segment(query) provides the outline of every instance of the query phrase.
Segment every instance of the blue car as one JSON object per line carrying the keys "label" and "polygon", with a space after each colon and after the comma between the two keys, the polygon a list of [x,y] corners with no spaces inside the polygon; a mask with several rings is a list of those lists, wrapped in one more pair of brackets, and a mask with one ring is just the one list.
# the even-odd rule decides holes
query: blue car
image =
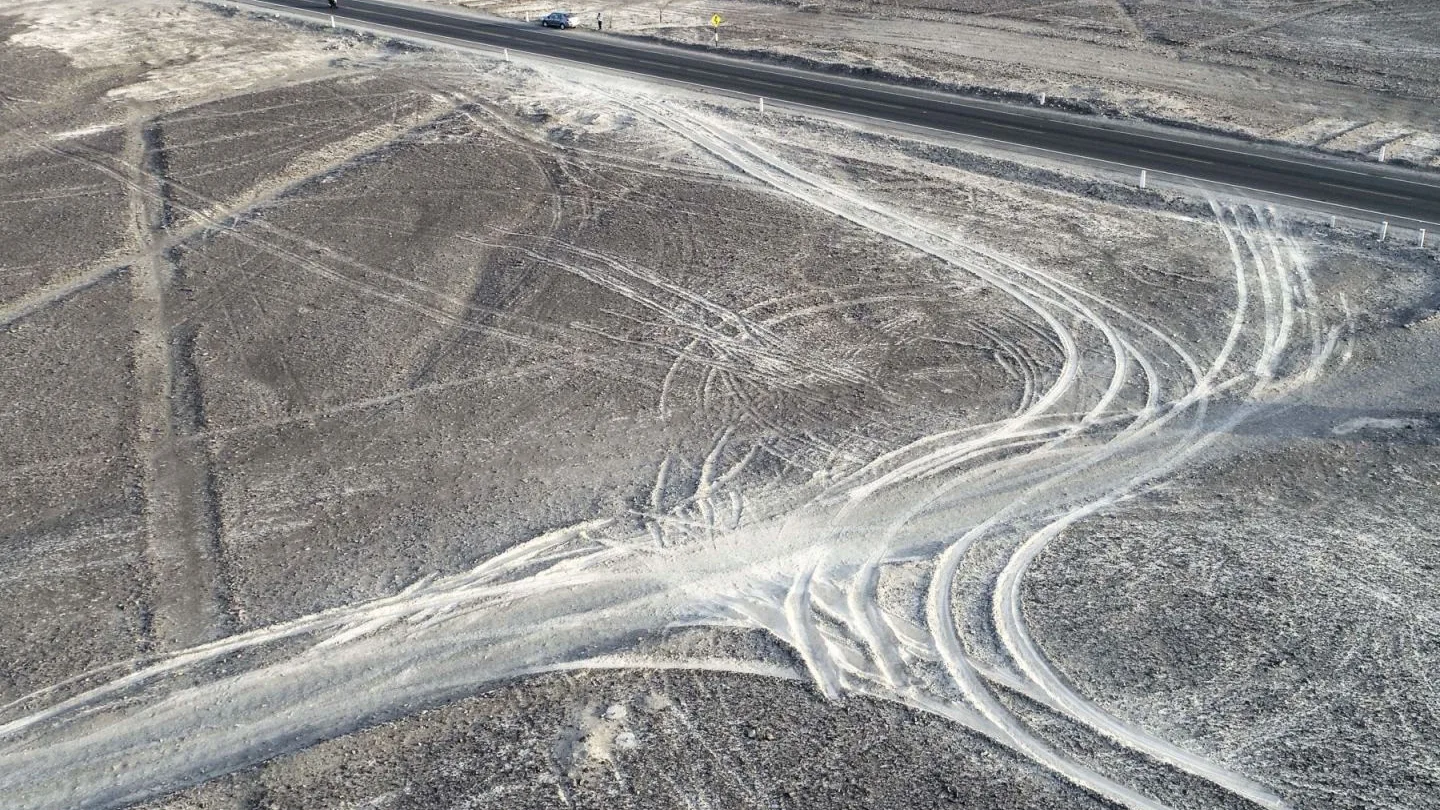
{"label": "blue car", "polygon": [[540,20],[541,25],[552,28],[559,28],[563,29],[576,28],[578,23],[575,15],[567,12],[556,11],[547,15]]}

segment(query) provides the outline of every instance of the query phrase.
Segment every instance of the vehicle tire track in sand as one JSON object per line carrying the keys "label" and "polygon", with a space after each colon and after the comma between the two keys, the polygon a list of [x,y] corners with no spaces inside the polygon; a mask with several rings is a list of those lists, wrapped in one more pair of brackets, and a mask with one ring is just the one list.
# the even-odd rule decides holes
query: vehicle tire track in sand
{"label": "vehicle tire track in sand", "polygon": [[[996,285],[1029,306],[1050,325],[1076,372],[1061,375],[1049,392],[1035,403],[1035,412],[1020,415],[1009,434],[1046,411],[1075,383],[1080,352],[1077,335],[1061,327],[1052,306],[1079,322],[1095,326],[1110,346],[1114,360],[1109,383],[1089,412],[1075,425],[1046,443],[1052,448],[1079,434],[1103,416],[1128,382],[1130,360],[1137,360],[1145,378],[1146,398],[1132,423],[1090,456],[1082,456],[1064,476],[1084,472],[1197,406],[1196,426],[1167,461],[1136,477],[1140,482],[1165,473],[1189,453],[1215,378],[1227,364],[1246,318],[1244,267],[1237,265],[1238,295],[1235,322],[1225,346],[1214,359],[1209,373],[1201,374],[1187,352],[1155,329],[1149,329],[1191,371],[1193,388],[1166,414],[1153,422],[1163,387],[1154,363],[1102,319],[1084,299],[1093,301],[1133,322],[1145,324],[1126,311],[1048,275],[1034,272],[1000,256],[986,256],[1017,273],[1020,283]],[[1068,758],[1036,739],[989,691],[970,660],[951,621],[950,585],[971,543],[1000,521],[1008,507],[975,528],[943,556],[932,583],[928,617],[943,657],[965,696],[992,723],[1002,738],[1054,772],[1094,792],[1129,807],[1145,808],[1163,805]],[[789,170],[697,117],[678,112],[673,120],[686,122],[685,132],[697,145],[785,192],[900,239],[891,216],[857,202],[853,214],[834,202],[836,195],[814,180]],[[1159,759],[1266,807],[1284,806],[1275,795],[1253,781],[1136,731],[1092,706],[1080,705],[1080,719]],[[1289,334],[1292,294],[1283,272],[1269,273],[1257,249],[1251,251],[1262,293],[1265,327],[1257,373],[1262,387],[1273,375],[1273,366]],[[953,464],[1008,431],[932,451],[852,491],[852,497],[864,498],[914,479],[953,469]],[[818,659],[814,643],[802,645],[802,658],[827,693],[833,690],[834,662]],[[798,598],[793,592],[786,598],[788,635],[799,642],[808,633],[794,607]],[[641,102],[635,105],[679,133],[681,127],[667,123],[671,111]],[[1085,515],[1119,497],[1112,493],[1075,512]],[[1041,490],[1053,487],[1058,478],[1052,477],[1036,485]],[[905,221],[910,230],[926,234],[926,229]],[[872,645],[879,640],[872,634],[862,633]],[[906,241],[924,251],[928,247],[922,242]]]}
{"label": "vehicle tire track in sand", "polygon": [[1198,50],[1212,47],[1234,39],[1252,35],[1308,18],[1353,5],[1355,0],[1338,0],[1334,2],[1282,15],[1261,23],[1190,44],[1188,48]]}
{"label": "vehicle tire track in sand", "polygon": [[[1205,446],[1215,434],[1245,418],[1243,408],[1218,425],[1207,425],[1204,411],[1212,384],[1223,372],[1238,344],[1248,306],[1245,276],[1251,270],[1258,278],[1262,294],[1259,301],[1265,320],[1260,339],[1261,362],[1252,373],[1262,386],[1267,385],[1289,342],[1290,329],[1276,330],[1276,323],[1293,311],[1284,302],[1305,288],[1303,264],[1283,261],[1280,250],[1270,252],[1275,261],[1266,264],[1260,251],[1251,251],[1248,265],[1236,247],[1231,229],[1244,229],[1237,214],[1216,206],[1217,220],[1231,245],[1237,288],[1236,314],[1228,339],[1205,374],[1196,378],[1196,387],[1167,414],[1143,428],[1136,437],[1157,431],[1165,422],[1192,407],[1196,412],[1194,425],[1159,463],[1145,469],[1107,494],[1066,511],[1016,547],[996,578],[991,595],[996,631],[1010,656],[1030,681],[1043,690],[1052,705],[1063,707],[1063,713],[1122,745],[1219,786],[1261,807],[1280,808],[1286,805],[1274,792],[1252,779],[1211,762],[1162,739],[1124,723],[1074,692],[1050,667],[1026,628],[1019,602],[1020,580],[1035,557],[1068,526],[1117,503],[1174,469]],[[1329,355],[1311,350],[1311,364],[1298,378],[1312,379]],[[1299,310],[1313,334],[1318,328],[1318,312]],[[1245,236],[1246,241],[1274,239],[1268,233]],[[1266,218],[1256,211],[1255,219],[1262,222]],[[1234,216],[1237,226],[1226,224]]]}
{"label": "vehicle tire track in sand", "polygon": [[[1083,419],[1048,442],[1053,446],[1084,430],[1087,424],[1103,415],[1118,397],[1128,377],[1132,350],[1115,330],[1088,305],[1052,279],[1007,261],[998,262],[1019,275],[1016,281],[973,262],[948,256],[948,240],[930,233],[927,227],[822,186],[821,182],[782,165],[698,117],[641,101],[627,104],[749,174],[786,193],[956,265],[997,286],[1040,317],[1051,329],[1065,357],[1064,369],[1029,409],[993,434],[928,453],[852,490],[852,502],[916,479],[936,475],[994,441],[1012,439],[1029,421],[1051,410],[1077,382],[1081,372],[1079,336],[1060,322],[1061,314],[1096,328],[1111,351],[1112,369],[1107,385]],[[948,606],[949,579],[942,575],[964,555],[964,544],[951,550],[952,565],[942,564],[937,579],[947,583],[941,591],[932,591],[930,620],[947,629],[954,638],[940,648],[963,693],[991,725],[990,736],[1008,744],[1060,776],[1089,791],[1136,810],[1157,810],[1164,805],[1062,754],[1035,738],[991,695],[960,646]],[[796,609],[804,600],[792,590],[785,603],[789,637],[798,643],[802,658],[827,695],[835,690],[835,663],[822,655],[812,639],[818,630],[804,621],[808,612]],[[1148,360],[1141,364],[1152,387],[1147,402],[1154,403],[1154,372]],[[795,585],[807,589],[813,575],[804,574]]]}
{"label": "vehicle tire track in sand", "polygon": [[[798,651],[824,692],[868,694],[953,719],[1083,788],[1124,806],[1149,810],[1164,804],[1086,763],[1080,751],[1056,749],[998,699],[997,688],[1015,689],[1068,719],[1072,713],[1029,678],[1035,667],[1004,623],[982,651],[960,639],[954,595],[967,530],[986,535],[985,558],[958,584],[996,601],[995,569],[1021,573],[1036,528],[1113,502],[1186,458],[1205,438],[1204,406],[1214,394],[1254,379],[1253,354],[1276,359],[1280,335],[1251,322],[1251,308],[1282,322],[1284,294],[1246,297],[1249,265],[1231,229],[1223,228],[1236,261],[1237,304],[1229,338],[1201,367],[1176,339],[1058,275],[992,254],[840,185],[818,180],[711,121],[658,109],[655,115],[741,167],[752,166],[781,191],[931,254],[1002,289],[1044,323],[1060,370],[1034,383],[1024,405],[1005,421],[945,430],[880,456],[840,481],[775,492],[744,492],[745,516],[721,522],[725,498],[738,501],[720,471],[730,434],[717,436],[693,498],[654,518],[677,530],[660,548],[650,527],[619,520],[578,525],[526,542],[458,575],[420,580],[394,596],[339,608],[157,657],[99,687],[0,723],[0,789],[12,789],[22,807],[106,806],[169,785],[200,780],[497,679],[568,667],[660,625],[736,623],[766,629]],[[879,606],[877,571],[892,563],[921,565],[913,579],[930,626],[914,631]],[[640,271],[586,256],[594,264],[573,267],[677,317],[684,291],[655,288]],[[758,336],[753,318],[738,332],[714,312],[715,320],[678,318],[694,330],[684,334],[733,348]],[[167,683],[244,649],[257,653],[238,674]],[[188,735],[192,744],[177,752],[157,750],[156,742]],[[1300,269],[1281,269],[1275,278],[1304,281]],[[62,789],[49,777],[60,768],[72,776]],[[39,705],[44,691],[22,699],[25,706]],[[847,575],[860,591],[847,599]],[[727,385],[732,372],[714,372]]]}

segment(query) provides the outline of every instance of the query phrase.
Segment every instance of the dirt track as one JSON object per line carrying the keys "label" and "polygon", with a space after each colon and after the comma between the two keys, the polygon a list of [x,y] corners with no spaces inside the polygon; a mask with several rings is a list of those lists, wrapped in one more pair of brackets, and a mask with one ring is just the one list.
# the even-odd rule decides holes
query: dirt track
{"label": "dirt track", "polygon": [[[203,28],[288,55],[263,86],[232,87],[225,48],[190,55],[196,76],[220,77],[176,95],[167,75],[77,38],[67,62],[34,47],[0,53],[64,92],[7,110],[2,205],[26,212],[0,239],[7,402],[3,457],[12,597],[0,610],[0,783],[26,807],[122,806],[221,776],[153,806],[400,806],[713,802],[789,806],[1084,806],[1414,806],[1433,789],[1433,700],[1412,701],[1434,659],[1424,604],[1433,576],[1433,356],[1435,255],[1314,225],[1243,201],[1144,195],[1082,175],[1030,172],[942,145],[721,105],[643,86],[447,55],[412,53],[192,9],[164,19],[169,42]],[[1344,733],[1333,759],[1298,753]]]}

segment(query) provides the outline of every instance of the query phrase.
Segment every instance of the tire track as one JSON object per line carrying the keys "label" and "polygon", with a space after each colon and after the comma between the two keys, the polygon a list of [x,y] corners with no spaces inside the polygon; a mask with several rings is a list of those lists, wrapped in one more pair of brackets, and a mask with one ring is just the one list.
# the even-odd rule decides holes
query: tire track
{"label": "tire track", "polygon": [[[1203,422],[1203,403],[1233,350],[1244,322],[1246,306],[1244,268],[1237,268],[1237,314],[1231,333],[1208,373],[1199,376],[1193,359],[1170,339],[1165,341],[1192,372],[1195,388],[1169,414],[1151,422],[1160,400],[1160,377],[1153,363],[1059,284],[1002,260],[1006,264],[1042,286],[1046,292],[1030,300],[1058,306],[1096,326],[1109,344],[1114,358],[1110,380],[1103,394],[1075,427],[1049,442],[1052,447],[1082,433],[1087,423],[1099,418],[1117,398],[1129,374],[1128,361],[1136,357],[1143,371],[1146,399],[1134,420],[1102,454],[1112,455],[1198,404],[1202,411],[1196,424]],[[974,668],[949,618],[955,614],[949,602],[949,587],[971,543],[996,522],[994,516],[943,554],[931,587],[929,618],[942,654],[958,687],[1007,741],[1053,771],[1087,788],[1130,807],[1158,807],[1154,802],[1063,757],[1034,738],[992,696]],[[1284,804],[1266,788],[1161,741],[1136,732],[1093,707],[1068,701],[1060,703],[1073,715],[1164,762],[1191,772],[1264,806],[1277,807]],[[1282,272],[1273,280],[1255,250],[1251,251],[1261,289],[1265,326],[1257,386],[1264,386],[1272,377],[1281,350],[1288,342],[1292,313],[1291,287]],[[891,472],[869,486],[852,490],[852,496],[862,499],[916,477],[930,476],[929,464],[949,470],[956,455],[963,457],[1006,431],[932,452]],[[731,142],[701,144],[739,168],[807,201],[822,205],[811,188],[791,186],[774,175],[767,177]],[[830,666],[816,660],[815,644],[803,642],[804,635],[796,625],[800,618],[790,609],[790,636],[803,644],[802,656],[825,690],[834,677]],[[1018,425],[1047,410],[1073,382],[1064,376],[1028,411],[1017,417]],[[1040,310],[1060,341],[1070,368],[1076,367],[1076,338]],[[883,643],[874,632],[874,620],[861,610],[858,622],[862,637],[878,652]],[[1119,496],[1110,494],[1073,513],[1077,519],[1113,502]],[[1025,552],[1012,560],[1032,559],[1044,542],[1022,545]],[[880,664],[888,681],[895,681],[893,658]],[[1072,471],[1087,469],[1104,458],[1083,459]],[[1165,465],[1139,477],[1143,481],[1164,473],[1169,467]],[[1012,562],[1005,582],[1019,582]],[[1183,443],[1175,455],[1182,458],[1193,450]],[[1016,632],[1015,620],[1004,626],[1012,637]],[[663,122],[663,114],[651,109],[650,114]],[[873,575],[862,576],[862,590]],[[1034,679],[1036,667],[1030,666],[1026,673]],[[786,604],[793,606],[798,599],[792,594]],[[1054,477],[1041,485],[1054,486]],[[704,128],[692,118],[687,123]],[[792,173],[803,184],[808,179]],[[1053,537],[1041,532],[1036,538]]]}
{"label": "tire track", "polygon": [[[872,209],[858,215],[828,200],[819,183],[794,171],[786,172],[735,141],[724,137],[693,116],[688,118],[685,132],[704,132],[713,137],[701,145],[748,173],[802,199],[922,250],[942,257],[1001,287],[1043,319],[1053,329],[1065,355],[1065,370],[1052,388],[1007,426],[991,435],[929,454],[850,492],[852,500],[862,500],[883,489],[893,489],[897,484],[953,468],[956,459],[998,439],[1007,439],[1033,418],[1051,409],[1078,378],[1079,352],[1075,335],[1062,325],[1046,303],[1095,326],[1111,348],[1113,362],[1109,385],[1080,425],[1102,414],[1115,401],[1129,373],[1130,351],[1115,332],[1088,307],[1053,284],[1040,280],[1047,293],[1036,295],[990,271],[954,260],[928,241],[900,235],[896,226],[886,226],[883,214]],[[1057,754],[1023,730],[986,690],[963,652],[957,654],[958,636],[941,649],[960,688],[992,726],[992,737],[996,735],[1060,775],[1092,791],[1130,807],[1153,808],[1161,806],[1130,789]],[[792,591],[786,602],[790,634],[817,683],[828,694],[834,690],[834,667],[819,658],[813,635],[802,626],[803,612],[796,607],[804,602]],[[938,622],[935,612],[948,617],[948,578],[943,578],[947,584],[942,594],[931,598],[931,624]],[[651,107],[645,111],[668,127],[664,114]],[[947,555],[957,566],[964,545]],[[798,578],[796,587],[808,586],[810,574]],[[927,236],[925,229],[906,221],[911,230]],[[943,561],[939,571],[950,571],[950,566]],[[947,618],[942,625],[954,630]],[[1035,278],[1022,269],[1022,275]]]}
{"label": "tire track", "polygon": [[[1270,393],[1320,373],[1340,332],[1327,330],[1302,263],[1262,212],[1243,212],[1217,204],[1214,212],[1234,264],[1234,309],[1221,344],[1204,358],[1163,329],[1057,275],[957,239],[942,229],[794,167],[708,118],[643,98],[623,103],[775,190],[938,259],[956,270],[936,294],[964,295],[977,280],[1007,295],[1026,316],[1015,325],[1053,346],[1056,368],[995,327],[989,337],[1020,368],[1021,405],[1007,419],[935,432],[859,464],[847,475],[792,489],[741,486],[750,459],[804,441],[825,454],[846,450],[769,424],[749,384],[776,385],[778,362],[795,362],[776,326],[812,304],[800,297],[786,311],[773,301],[731,311],[648,270],[600,254],[536,255],[649,311],[677,333],[659,391],[670,393],[681,363],[701,362],[712,387],[727,387],[743,416],[774,436],[742,444],[738,425],[717,434],[688,497],[666,496],[678,459],[660,465],[643,520],[594,521],[538,537],[454,576],[420,580],[394,596],[324,612],[137,662],[137,670],[47,706],[44,690],[0,709],[0,788],[22,808],[104,807],[212,776],[503,677],[567,668],[609,652],[623,666],[625,646],[654,627],[699,624],[761,627],[796,650],[819,689],[830,696],[853,692],[895,701],[960,723],[1092,793],[1123,806],[1151,810],[1164,802],[1085,762],[1084,753],[1047,742],[1001,701],[997,689],[1010,689],[1099,735],[1172,767],[1181,786],[1191,774],[1267,807],[1284,806],[1264,785],[1137,730],[1065,686],[1030,635],[1019,604],[1019,584],[1032,561],[1071,524],[1139,493],[1203,449],[1224,421],[1208,414],[1210,401],[1227,392]],[[203,674],[208,664],[244,651],[249,662],[224,678]],[[194,735],[183,754],[156,749],[156,741]],[[1294,369],[1296,335],[1306,336],[1306,364]],[[911,620],[889,607],[898,599],[919,609]],[[706,661],[702,666],[743,668],[744,661]],[[65,770],[71,794],[48,777]],[[905,567],[904,581],[886,579]]]}

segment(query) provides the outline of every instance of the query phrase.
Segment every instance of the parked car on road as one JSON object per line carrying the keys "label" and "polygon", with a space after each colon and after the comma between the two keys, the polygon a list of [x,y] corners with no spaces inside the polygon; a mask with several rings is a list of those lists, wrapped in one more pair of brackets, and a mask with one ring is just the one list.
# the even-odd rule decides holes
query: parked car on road
{"label": "parked car on road", "polygon": [[546,27],[567,29],[577,27],[578,23],[577,16],[568,12],[556,11],[547,15],[540,20],[541,25]]}

